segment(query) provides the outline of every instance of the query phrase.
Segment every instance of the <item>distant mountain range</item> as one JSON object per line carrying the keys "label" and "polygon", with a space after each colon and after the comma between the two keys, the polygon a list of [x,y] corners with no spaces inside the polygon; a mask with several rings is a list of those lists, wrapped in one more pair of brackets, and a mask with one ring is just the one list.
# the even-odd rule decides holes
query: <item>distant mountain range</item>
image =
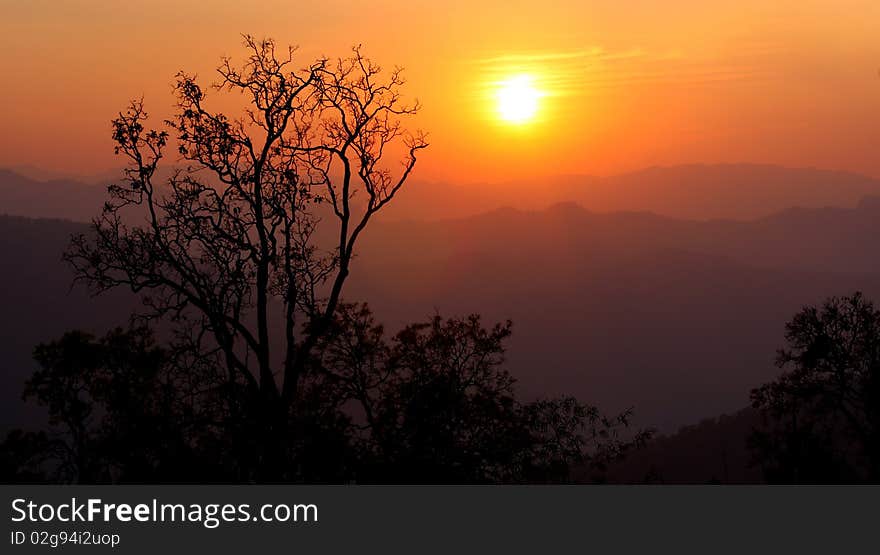
{"label": "distant mountain range", "polygon": [[633,452],[622,461],[612,465],[606,478],[613,483],[645,483],[696,484],[719,483],[748,484],[761,483],[764,477],[759,463],[748,450],[748,439],[754,429],[762,427],[762,419],[758,411],[748,408],[733,413],[704,419],[697,423],[683,427],[673,434],[657,436],[643,448]]}
{"label": "distant mountain range", "polygon": [[852,208],[865,196],[880,194],[880,180],[846,172],[747,164],[722,164],[655,167],[631,173],[606,177],[580,176],[562,176],[497,184],[463,185],[415,183],[398,198],[391,212],[397,218],[440,219],[473,215],[502,207],[530,210],[543,209],[559,202],[575,202],[594,212],[643,211],[676,218],[699,220],[720,219],[749,220],[767,216],[791,207],[815,208],[828,206]]}
{"label": "distant mountain range", "polygon": [[39,220],[16,217],[0,216],[0,257],[3,269],[0,276],[0,383],[0,436],[10,427],[19,425],[43,413],[32,407],[25,407],[21,400],[24,380],[36,366],[31,357],[35,344],[59,337],[68,329],[81,329],[102,332],[125,322],[135,303],[129,295],[117,293],[99,297],[90,297],[82,287],[72,287],[72,274],[62,262],[61,254],[67,245],[71,234],[80,232],[86,227],[82,224],[58,220]]}
{"label": "distant mountain range", "polygon": [[[746,164],[657,167],[631,173],[607,177],[581,176],[562,176],[497,184],[456,185],[444,183],[412,182],[398,197],[383,216],[387,220],[433,220],[466,217],[505,207],[523,210],[541,210],[560,202],[574,202],[594,212],[642,211],[670,217],[697,220],[723,219],[748,220],[764,217],[792,207],[812,208],[829,207],[852,208],[865,196],[880,195],[880,180],[845,172]],[[120,175],[109,172],[96,176],[73,179],[51,172],[25,167],[17,170],[0,170],[0,213],[32,217],[48,217],[87,221],[99,212],[105,198],[106,186]]]}
{"label": "distant mountain range", "polygon": [[[612,178],[561,178],[547,183],[476,187],[414,185],[365,234],[345,296],[351,300],[367,300],[390,328],[440,312],[446,315],[479,312],[488,320],[512,318],[515,324],[508,362],[526,395],[537,396],[569,393],[612,410],[634,405],[640,422],[669,431],[711,415],[734,412],[747,404],[749,389],[775,376],[774,351],[782,345],[783,325],[801,306],[858,290],[880,300],[880,195],[880,182],[852,174],[759,166],[736,165],[659,168]],[[0,410],[5,428],[29,418],[19,400],[22,382],[34,367],[30,357],[33,346],[74,327],[100,332],[124,321],[135,303],[125,292],[91,299],[80,287],[70,288],[71,274],[59,259],[70,234],[85,227],[68,221],[0,216],[0,305],[5,315],[0,322]],[[105,200],[105,187],[64,180],[41,182],[0,170],[0,213],[86,221]]]}
{"label": "distant mountain range", "polygon": [[26,177],[10,170],[0,169],[0,214],[42,218],[55,218],[86,222],[99,213],[107,196],[106,187],[65,179],[41,181]]}
{"label": "distant mountain range", "polygon": [[880,202],[868,200],[851,209],[797,209],[751,222],[692,222],[639,213],[597,214],[568,203],[538,212],[500,210],[475,217],[431,223],[387,223],[373,227],[363,244],[348,296],[368,300],[387,323],[398,323],[429,314],[434,307],[444,314],[479,312],[491,319],[512,318],[515,332],[509,354],[510,366],[530,395],[571,393],[615,409],[635,405],[641,420],[668,431],[705,416],[738,410],[747,404],[749,389],[775,376],[774,353],[782,345],[785,322],[804,305],[860,290],[876,299],[880,293],[880,258],[875,238],[880,237]]}
{"label": "distant mountain range", "polygon": [[[509,365],[527,396],[573,394],[610,410],[634,406],[640,423],[668,431],[711,415],[734,412],[747,404],[749,389],[775,376],[774,351],[782,345],[783,324],[802,306],[859,289],[880,300],[880,262],[876,240],[880,235],[880,200],[868,198],[852,208],[791,209],[750,222],[681,220],[645,213],[596,213],[569,202],[538,211],[501,209],[473,217],[427,222],[378,220],[365,236],[345,296],[351,300],[367,300],[390,329],[434,314],[482,313],[487,320],[513,319],[514,332],[509,351]],[[19,397],[23,380],[33,367],[30,357],[33,346],[74,327],[100,331],[124,322],[135,301],[123,293],[90,299],[80,287],[70,288],[71,273],[59,260],[70,234],[85,226],[65,221],[0,216],[0,257],[5,263],[0,278],[0,304],[5,312],[0,327],[0,389],[3,422],[10,425],[23,419]]]}

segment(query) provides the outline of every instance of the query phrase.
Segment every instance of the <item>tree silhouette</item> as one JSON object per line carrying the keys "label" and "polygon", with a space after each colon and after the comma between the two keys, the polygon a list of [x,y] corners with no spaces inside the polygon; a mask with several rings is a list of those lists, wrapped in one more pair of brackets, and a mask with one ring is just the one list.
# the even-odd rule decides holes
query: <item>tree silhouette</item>
{"label": "tree silhouette", "polygon": [[787,348],[778,353],[778,366],[789,369],[776,380],[752,391],[753,406],[761,410],[766,419],[766,428],[753,433],[750,444],[770,481],[801,482],[880,481],[880,312],[859,293],[848,297],[830,298],[820,307],[806,307],[786,325]]}
{"label": "tree silhouette", "polygon": [[34,356],[40,367],[26,383],[24,395],[47,407],[51,433],[17,434],[5,446],[17,454],[25,477],[42,475],[44,479],[63,482],[160,482],[230,477],[229,472],[218,472],[215,461],[227,446],[217,444],[228,432],[226,404],[229,394],[223,390],[222,372],[193,353],[171,353],[155,344],[152,333],[145,327],[117,329],[98,339],[81,332],[68,332],[57,341],[37,346]]}
{"label": "tree silhouette", "polygon": [[[389,339],[366,306],[343,303],[342,295],[358,240],[374,216],[393,200],[410,175],[426,139],[404,132],[400,120],[415,113],[418,106],[401,101],[401,70],[385,74],[356,48],[351,56],[334,62],[321,58],[304,69],[295,69],[292,48],[279,57],[274,41],[244,38],[248,56],[241,67],[223,59],[214,92],[242,95],[249,107],[236,119],[209,108],[206,94],[193,76],[181,73],[176,80],[177,114],[163,129],[148,129],[143,102],[136,101],[113,122],[116,151],[129,161],[122,183],[109,187],[110,198],[88,233],[74,237],[64,258],[95,292],[127,287],[140,295],[144,306],[127,330],[115,330],[100,339],[77,331],[35,349],[39,369],[28,382],[25,393],[49,409],[50,429],[40,433],[14,432],[3,445],[0,468],[10,479],[73,482],[226,481],[385,482],[555,482],[572,480],[574,470],[598,471],[648,437],[646,432],[628,432],[630,412],[610,418],[570,397],[526,402],[515,397],[514,380],[502,366],[510,322],[485,327],[478,316],[414,323]],[[181,162],[163,181],[159,166],[173,142]],[[387,161],[397,155],[400,168]]]}
{"label": "tree silhouette", "polygon": [[[510,334],[510,323],[484,327],[479,317],[440,319],[409,325],[389,339],[365,305],[342,304],[304,373],[298,398],[287,421],[281,462],[286,480],[310,482],[417,483],[539,483],[602,478],[605,466],[645,442],[651,432],[629,432],[629,412],[610,418],[570,397],[526,402],[516,398],[513,378],[503,369],[505,341]],[[0,447],[0,477],[5,481],[100,482],[245,482],[255,479],[249,472],[258,454],[259,439],[249,435],[260,420],[242,420],[235,404],[247,401],[247,386],[243,383],[230,392],[224,370],[191,351],[159,347],[146,327],[116,330],[99,339],[71,331],[55,342],[38,346],[34,354],[41,368],[28,381],[25,394],[48,408],[51,429],[37,433],[14,431]]]}
{"label": "tree silhouette", "polygon": [[596,409],[569,398],[523,402],[515,397],[515,379],[504,369],[504,342],[511,334],[511,322],[484,327],[479,316],[447,319],[436,316],[430,321],[407,326],[388,342],[366,305],[341,305],[333,332],[322,340],[309,382],[315,392],[332,392],[327,398],[353,415],[350,434],[360,456],[359,480],[385,482],[555,482],[572,480],[572,470],[602,471],[606,463],[619,458],[651,436],[649,431],[620,435],[629,425],[629,411],[609,419]]}
{"label": "tree silhouette", "polygon": [[[214,92],[242,95],[248,104],[241,116],[231,117],[209,108],[208,95],[192,76],[181,72],[176,79],[177,113],[162,130],[146,129],[147,115],[141,101],[136,101],[112,123],[116,150],[130,162],[122,183],[110,187],[110,198],[89,234],[76,236],[66,256],[79,278],[99,292],[123,286],[144,295],[144,318],[173,322],[177,341],[224,369],[227,390],[246,392],[247,400],[227,403],[241,421],[253,421],[257,455],[250,473],[255,480],[282,480],[290,414],[300,397],[303,375],[315,347],[329,329],[347,278],[358,240],[373,217],[395,197],[413,171],[418,151],[428,146],[423,136],[406,133],[399,120],[415,113],[418,105],[403,103],[400,90],[403,84],[400,69],[385,73],[355,48],[351,56],[334,62],[321,58],[304,69],[296,69],[293,48],[280,55],[273,40],[257,41],[247,35],[244,42],[249,56],[239,67],[224,58]],[[157,171],[171,141],[175,141],[182,164],[163,183]],[[399,152],[402,164],[397,169],[387,160]],[[273,334],[274,322],[281,322],[282,334]]]}

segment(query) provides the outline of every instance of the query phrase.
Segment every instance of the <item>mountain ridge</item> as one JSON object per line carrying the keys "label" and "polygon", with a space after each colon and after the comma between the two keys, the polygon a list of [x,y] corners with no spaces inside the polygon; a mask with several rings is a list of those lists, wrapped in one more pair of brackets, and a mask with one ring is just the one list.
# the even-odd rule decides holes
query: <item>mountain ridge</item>
{"label": "mountain ridge", "polygon": [[[491,184],[467,185],[426,181],[414,182],[400,192],[394,202],[383,211],[383,218],[425,220],[445,219],[478,214],[506,206],[522,209],[543,209],[559,202],[573,201],[596,212],[645,211],[678,218],[702,220],[725,219],[751,221],[797,205],[813,208],[824,206],[853,207],[865,197],[880,196],[880,180],[846,171],[793,168],[763,164],[692,164],[676,166],[658,166],[612,176],[568,175]],[[70,179],[34,180],[7,169],[0,169],[0,211],[16,215],[35,217],[61,217],[78,221],[89,221],[100,209],[106,194],[105,187]]]}
{"label": "mountain ridge", "polygon": [[[849,208],[806,208],[784,211],[756,221],[686,220],[645,212],[600,213],[569,202],[542,209],[500,209],[464,218],[417,222],[378,218],[363,238],[345,294],[350,301],[367,300],[389,329],[431,316],[434,309],[447,316],[477,312],[489,320],[514,319],[514,333],[509,352],[510,367],[528,395],[574,394],[611,410],[635,405],[641,422],[667,430],[708,415],[736,410],[745,405],[749,389],[775,376],[774,352],[782,344],[784,324],[802,306],[858,290],[875,297],[880,293],[880,262],[873,240],[880,235],[880,203],[868,199]],[[85,224],[0,216],[0,255],[8,268],[0,277],[0,304],[17,317],[6,322],[0,348],[0,360],[8,366],[3,385],[9,407],[18,397],[23,378],[33,366],[29,352],[37,342],[53,339],[66,329],[77,326],[97,332],[125,322],[126,309],[134,305],[125,295],[91,298],[79,287],[70,290],[71,272],[59,260],[70,233],[87,229]]]}

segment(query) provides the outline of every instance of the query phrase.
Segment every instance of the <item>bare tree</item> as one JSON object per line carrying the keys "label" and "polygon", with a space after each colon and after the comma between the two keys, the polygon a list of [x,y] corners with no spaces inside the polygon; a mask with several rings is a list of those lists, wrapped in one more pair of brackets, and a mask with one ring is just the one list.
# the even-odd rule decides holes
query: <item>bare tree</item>
{"label": "bare tree", "polygon": [[[384,72],[355,48],[350,56],[336,61],[321,59],[297,70],[293,48],[280,53],[274,41],[244,36],[248,57],[240,66],[223,58],[213,90],[219,94],[243,96],[248,106],[235,118],[208,107],[207,95],[194,76],[180,72],[176,80],[177,112],[161,129],[147,129],[143,102],[135,101],[112,122],[116,151],[129,161],[122,182],[109,188],[110,198],[88,234],[75,237],[66,256],[78,276],[99,292],[123,286],[142,294],[146,317],[175,322],[180,337],[226,367],[229,385],[247,391],[249,410],[258,407],[262,479],[278,478],[287,419],[296,404],[300,383],[311,353],[334,319],[358,240],[373,217],[394,198],[412,173],[418,152],[427,146],[424,135],[405,132],[400,120],[417,113],[418,103],[408,104],[401,99],[402,70]],[[160,179],[157,170],[170,144],[176,145],[181,161],[168,178]]]}

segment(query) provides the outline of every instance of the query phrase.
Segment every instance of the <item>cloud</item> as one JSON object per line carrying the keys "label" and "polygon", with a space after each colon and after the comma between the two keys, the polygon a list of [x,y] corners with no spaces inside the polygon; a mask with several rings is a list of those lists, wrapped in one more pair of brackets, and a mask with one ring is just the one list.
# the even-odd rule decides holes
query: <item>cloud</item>
{"label": "cloud", "polygon": [[704,83],[759,78],[763,73],[754,65],[741,60],[721,60],[708,55],[690,55],[679,49],[652,51],[637,47],[615,51],[595,46],[586,48],[560,51],[535,51],[489,55],[471,60],[486,77],[482,85],[483,89],[491,89],[500,81],[512,74],[525,73],[532,75],[539,86],[543,87],[547,94],[557,96],[577,95],[588,89],[625,84],[658,83]]}

